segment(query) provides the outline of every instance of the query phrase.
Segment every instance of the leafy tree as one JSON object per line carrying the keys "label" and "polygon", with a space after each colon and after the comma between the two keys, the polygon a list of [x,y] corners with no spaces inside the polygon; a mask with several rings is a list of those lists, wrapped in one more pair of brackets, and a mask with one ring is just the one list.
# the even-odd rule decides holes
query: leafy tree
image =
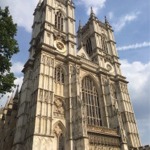
{"label": "leafy tree", "polygon": [[5,94],[6,92],[10,92],[12,87],[15,86],[14,83],[15,78],[13,73],[11,71],[11,65],[12,67],[11,59],[13,55],[19,51],[18,44],[15,38],[17,30],[17,25],[14,23],[13,22],[12,16],[10,14],[8,7],[5,7],[3,10],[0,6],[0,92],[1,94]]}

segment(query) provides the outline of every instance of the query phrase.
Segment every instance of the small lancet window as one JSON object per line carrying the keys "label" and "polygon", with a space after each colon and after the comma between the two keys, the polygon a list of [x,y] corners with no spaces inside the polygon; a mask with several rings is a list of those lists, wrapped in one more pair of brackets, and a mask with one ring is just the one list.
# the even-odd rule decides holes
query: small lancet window
{"label": "small lancet window", "polygon": [[58,150],[65,150],[64,147],[64,141],[65,143],[64,138],[63,134],[61,134],[58,139]]}
{"label": "small lancet window", "polygon": [[64,21],[63,16],[61,12],[62,11],[58,11],[55,15],[55,25],[56,29],[59,29],[57,30],[63,31],[63,23]]}
{"label": "small lancet window", "polygon": [[55,70],[55,81],[60,83],[63,84],[64,82],[64,73],[62,68],[60,67],[56,67]]}
{"label": "small lancet window", "polygon": [[102,49],[106,52],[108,53],[108,51],[106,39],[103,35],[101,39],[102,45]]}
{"label": "small lancet window", "polygon": [[92,43],[90,38],[88,38],[86,42],[86,52],[90,55],[92,52]]}
{"label": "small lancet window", "polygon": [[82,81],[82,99],[85,104],[87,111],[86,109],[87,115],[87,121],[88,125],[97,126],[102,126],[101,116],[101,112],[99,99],[95,84],[91,78],[87,76],[88,77],[85,77]]}

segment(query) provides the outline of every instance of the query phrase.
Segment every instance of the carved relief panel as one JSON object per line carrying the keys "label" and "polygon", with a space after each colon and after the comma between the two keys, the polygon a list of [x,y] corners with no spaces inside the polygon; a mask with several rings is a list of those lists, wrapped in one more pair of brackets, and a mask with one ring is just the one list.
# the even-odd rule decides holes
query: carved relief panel
{"label": "carved relief panel", "polygon": [[56,100],[55,98],[54,105],[54,116],[57,117],[62,117],[60,118],[64,117],[64,109],[63,100],[58,98]]}

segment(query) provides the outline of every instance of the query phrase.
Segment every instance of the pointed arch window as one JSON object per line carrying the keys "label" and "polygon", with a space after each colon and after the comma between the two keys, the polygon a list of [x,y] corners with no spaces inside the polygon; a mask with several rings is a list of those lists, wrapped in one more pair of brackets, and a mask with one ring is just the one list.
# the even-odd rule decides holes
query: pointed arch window
{"label": "pointed arch window", "polygon": [[102,126],[101,116],[100,105],[100,104],[97,91],[96,88],[96,87],[93,81],[90,77],[86,76],[88,77],[85,77],[82,81],[82,99],[85,104],[87,111],[86,109],[87,113],[87,121],[88,125],[97,126]]}
{"label": "pointed arch window", "polygon": [[55,81],[61,84],[65,83],[64,82],[64,72],[62,68],[60,67],[56,67],[55,70]]}
{"label": "pointed arch window", "polygon": [[61,11],[58,11],[55,15],[55,25],[56,29],[61,30],[59,31],[63,31],[63,30],[64,24],[63,26],[64,22],[63,24],[64,21],[63,16]]}
{"label": "pointed arch window", "polygon": [[92,52],[92,43],[90,38],[88,38],[86,42],[86,52],[90,55]]}
{"label": "pointed arch window", "polygon": [[101,39],[102,47],[103,50],[108,53],[108,51],[106,39],[105,35],[102,35]]}
{"label": "pointed arch window", "polygon": [[60,150],[65,150],[65,134],[63,133],[65,133],[61,124],[62,123],[58,123],[55,127],[54,130],[56,143],[57,145],[56,146],[57,148],[55,149]]}

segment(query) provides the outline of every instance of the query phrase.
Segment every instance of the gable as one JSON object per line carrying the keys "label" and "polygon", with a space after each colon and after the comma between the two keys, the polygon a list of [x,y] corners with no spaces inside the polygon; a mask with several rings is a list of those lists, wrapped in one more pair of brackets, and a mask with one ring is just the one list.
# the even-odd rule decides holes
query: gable
{"label": "gable", "polygon": [[89,56],[88,55],[82,46],[81,49],[77,52],[77,56],[79,56],[86,59],[90,60]]}

